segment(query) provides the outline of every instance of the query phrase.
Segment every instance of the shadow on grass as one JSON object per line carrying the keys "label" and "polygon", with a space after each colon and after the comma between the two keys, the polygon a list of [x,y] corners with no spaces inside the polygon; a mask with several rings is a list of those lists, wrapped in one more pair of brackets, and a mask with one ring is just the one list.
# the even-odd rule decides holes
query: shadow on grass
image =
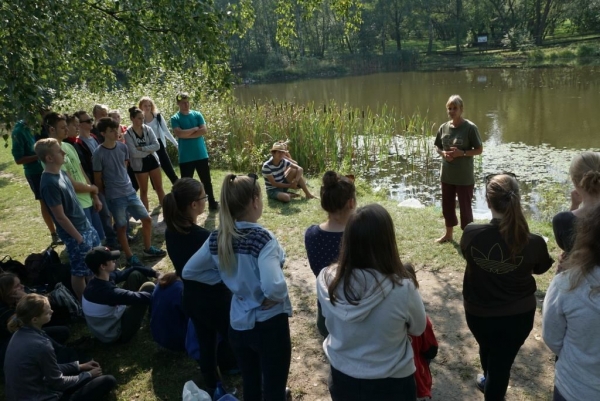
{"label": "shadow on grass", "polygon": [[303,200],[294,199],[287,203],[280,202],[280,201],[269,199],[268,202],[268,206],[279,214],[284,215],[294,215],[302,212],[302,209],[297,206],[296,203],[303,202]]}

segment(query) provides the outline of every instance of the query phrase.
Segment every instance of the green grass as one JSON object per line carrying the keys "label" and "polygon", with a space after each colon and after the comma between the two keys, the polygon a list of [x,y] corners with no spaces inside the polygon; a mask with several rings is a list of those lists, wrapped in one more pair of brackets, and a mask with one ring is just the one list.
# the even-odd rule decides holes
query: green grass
{"label": "green grass", "polygon": [[[130,344],[109,346],[96,343],[89,349],[89,354],[102,364],[104,373],[115,375],[119,383],[116,398],[120,400],[180,400],[183,384],[192,378],[201,385],[202,381],[197,364],[184,355],[159,349],[151,339],[147,320],[143,328]],[[387,199],[384,193],[373,192],[368,183],[359,178],[357,182],[359,205],[377,202],[386,207],[395,221],[398,244],[402,260],[416,265],[417,269],[424,267],[434,271],[464,272],[464,261],[459,254],[457,244],[434,245],[433,240],[442,234],[444,224],[440,210],[432,207],[421,209],[398,208],[396,203]],[[0,153],[0,255],[8,254],[21,261],[30,253],[42,251],[50,243],[50,238],[23,174],[21,167],[14,164],[9,149],[1,148]],[[286,250],[289,261],[305,260],[303,237],[305,229],[310,225],[322,222],[326,217],[318,201],[307,201],[302,198],[285,205],[271,200],[265,202],[261,224],[273,231]],[[550,254],[559,255],[549,223],[530,222],[531,230],[549,238]],[[315,311],[314,300],[305,299],[294,289],[291,293],[295,305],[302,304],[306,310],[297,310],[298,315],[314,316]],[[212,175],[215,193],[220,193],[221,183],[226,171],[213,169]],[[551,272],[537,278],[541,296],[546,289],[552,276]],[[214,229],[217,225],[216,214],[202,216],[206,228]],[[163,272],[173,270],[170,260],[165,258],[153,266]],[[90,335],[84,324],[73,325],[74,336]],[[156,245],[164,247],[164,237],[156,230],[152,241]],[[316,334],[315,330],[312,338],[293,335],[292,342],[315,341]],[[309,179],[313,193],[319,193],[319,177]],[[156,207],[157,201],[152,191],[149,196],[151,207]],[[228,383],[241,388],[239,378]],[[163,181],[167,191],[171,187],[166,177]],[[302,395],[302,389],[293,389],[296,395]],[[136,244],[133,249],[140,252],[140,244]],[[460,229],[455,233],[456,239],[460,239]]]}

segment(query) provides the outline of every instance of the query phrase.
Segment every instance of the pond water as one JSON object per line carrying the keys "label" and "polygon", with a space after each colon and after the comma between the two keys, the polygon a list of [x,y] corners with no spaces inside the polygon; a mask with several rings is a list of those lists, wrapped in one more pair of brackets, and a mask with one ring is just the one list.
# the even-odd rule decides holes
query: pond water
{"label": "pond water", "polygon": [[[234,93],[239,102],[265,101],[324,104],[332,101],[364,109],[379,110],[384,104],[407,116],[418,112],[435,124],[434,131],[446,120],[445,103],[451,94],[460,94],[465,103],[464,117],[474,122],[479,128],[484,144],[484,154],[475,160],[477,175],[475,210],[482,219],[488,212],[484,198],[483,176],[504,170],[516,173],[522,186],[524,205],[534,218],[547,219],[558,209],[566,205],[570,185],[567,174],[572,155],[581,150],[598,150],[600,146],[600,124],[596,108],[600,101],[600,66],[571,68],[519,69],[479,69],[451,71],[386,73],[330,79],[316,79],[286,83],[251,85],[237,88]],[[394,156],[387,160],[381,160],[377,168],[370,172],[369,177],[375,187],[388,191],[391,197],[400,201],[414,197],[425,204],[439,206],[440,196],[438,176],[439,160],[422,169],[411,160]]]}

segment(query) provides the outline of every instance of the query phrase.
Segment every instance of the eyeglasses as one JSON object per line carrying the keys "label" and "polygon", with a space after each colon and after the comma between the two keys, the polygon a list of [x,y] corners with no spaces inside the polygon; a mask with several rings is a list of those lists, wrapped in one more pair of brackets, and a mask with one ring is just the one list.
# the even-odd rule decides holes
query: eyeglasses
{"label": "eyeglasses", "polygon": [[208,197],[208,195],[205,195],[205,196],[195,199],[194,201],[198,202],[204,200],[206,200]]}
{"label": "eyeglasses", "polygon": [[500,173],[496,173],[487,175],[484,179],[487,186],[491,180],[493,178],[500,175],[507,175],[517,179],[517,175],[511,172],[504,172]]}
{"label": "eyeglasses", "polygon": [[81,125],[83,123],[92,124],[94,120],[92,119],[94,118],[91,118],[87,120],[81,120],[79,121]]}

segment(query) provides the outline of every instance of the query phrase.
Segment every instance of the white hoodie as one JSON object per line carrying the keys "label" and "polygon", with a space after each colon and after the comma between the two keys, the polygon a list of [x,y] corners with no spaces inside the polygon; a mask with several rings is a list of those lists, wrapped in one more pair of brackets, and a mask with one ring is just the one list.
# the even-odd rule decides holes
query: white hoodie
{"label": "white hoodie", "polygon": [[572,273],[568,270],[557,275],[553,279],[547,291],[543,308],[543,338],[548,347],[559,357],[555,367],[555,385],[566,400],[600,400],[600,292],[590,293],[591,288],[600,286],[600,267],[596,266],[590,275],[581,281],[579,286],[570,291],[570,277]]}
{"label": "white hoodie", "polygon": [[360,297],[359,305],[352,305],[344,299],[343,284],[338,285],[336,303],[332,306],[328,293],[328,284],[335,278],[336,265],[321,270],[317,280],[317,293],[329,334],[322,346],[332,366],[346,375],[359,379],[406,378],[415,372],[412,349],[408,335],[422,335],[426,326],[426,314],[420,295],[410,279],[401,280],[402,285],[397,285],[373,269],[363,270],[355,269],[352,288]]}

